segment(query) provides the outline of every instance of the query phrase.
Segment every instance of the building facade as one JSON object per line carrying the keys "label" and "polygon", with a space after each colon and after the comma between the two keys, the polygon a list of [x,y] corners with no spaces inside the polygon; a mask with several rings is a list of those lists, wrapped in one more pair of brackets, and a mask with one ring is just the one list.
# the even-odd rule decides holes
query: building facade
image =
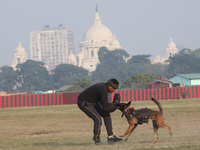
{"label": "building facade", "polygon": [[19,64],[21,64],[25,62],[26,62],[27,58],[27,53],[26,53],[24,48],[21,46],[21,42],[20,41],[14,53],[14,60],[12,61],[12,65],[10,66],[12,66],[14,70],[16,70],[16,66]]}
{"label": "building facade", "polygon": [[58,27],[54,27],[50,28],[47,24],[41,31],[33,32],[30,33],[30,40],[31,54],[31,58],[32,60],[44,62],[46,67],[50,70],[56,67],[57,65],[62,64],[68,64],[69,62],[69,55],[74,52],[74,35],[73,31],[66,30],[66,29],[61,23]]}
{"label": "building facade", "polygon": [[91,72],[96,70],[96,67],[99,62],[98,54],[99,48],[104,46],[105,47],[109,50],[121,49],[120,43],[112,33],[109,28],[102,24],[100,18],[98,11],[96,9],[95,17],[94,15],[93,25],[88,28],[85,32],[82,40],[80,43],[80,52],[77,56],[77,66],[82,67],[85,69],[89,70]]}
{"label": "building facade", "polygon": [[198,85],[199,87],[200,83],[200,73],[194,73],[190,74],[177,74],[168,80],[173,83],[183,83],[185,87],[186,86],[196,86]]}
{"label": "building facade", "polygon": [[166,64],[170,63],[165,61],[169,59],[169,57],[171,57],[178,53],[178,49],[176,48],[176,44],[174,43],[172,38],[170,38],[170,40],[168,44],[168,46],[165,51],[166,53],[167,54],[163,57],[159,57],[161,56],[159,55],[158,54],[152,62],[152,64],[159,63]]}

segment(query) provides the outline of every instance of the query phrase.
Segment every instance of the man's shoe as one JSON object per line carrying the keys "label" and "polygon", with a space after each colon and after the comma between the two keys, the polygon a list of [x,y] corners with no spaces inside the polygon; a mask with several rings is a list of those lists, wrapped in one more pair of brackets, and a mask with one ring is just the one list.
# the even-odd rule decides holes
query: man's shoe
{"label": "man's shoe", "polygon": [[111,144],[117,142],[122,141],[122,139],[117,137],[114,135],[113,136],[109,138],[108,136],[107,141],[110,145]]}
{"label": "man's shoe", "polygon": [[96,140],[95,143],[95,145],[101,145],[101,141],[100,140]]}

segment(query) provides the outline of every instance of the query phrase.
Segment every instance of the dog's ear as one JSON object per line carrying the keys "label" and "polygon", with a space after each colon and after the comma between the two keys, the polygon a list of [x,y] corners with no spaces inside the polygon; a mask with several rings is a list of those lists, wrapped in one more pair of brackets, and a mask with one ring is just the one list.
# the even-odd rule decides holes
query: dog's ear
{"label": "dog's ear", "polygon": [[129,107],[131,105],[131,101],[130,100],[127,104]]}

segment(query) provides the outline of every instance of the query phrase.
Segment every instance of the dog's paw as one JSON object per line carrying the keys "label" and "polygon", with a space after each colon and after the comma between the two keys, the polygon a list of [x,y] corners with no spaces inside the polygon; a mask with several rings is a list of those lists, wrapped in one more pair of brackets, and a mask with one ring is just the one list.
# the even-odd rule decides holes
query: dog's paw
{"label": "dog's paw", "polygon": [[160,138],[156,138],[155,141],[156,144],[157,142],[159,139]]}

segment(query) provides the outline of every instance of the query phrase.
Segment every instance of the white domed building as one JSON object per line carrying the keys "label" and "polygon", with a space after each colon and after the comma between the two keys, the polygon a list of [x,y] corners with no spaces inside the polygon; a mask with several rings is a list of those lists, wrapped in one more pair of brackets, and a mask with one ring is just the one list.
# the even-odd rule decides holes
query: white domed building
{"label": "white domed building", "polygon": [[82,41],[81,43],[80,41],[80,52],[78,55],[78,66],[88,70],[91,72],[96,70],[96,67],[99,62],[98,55],[99,48],[103,46],[110,50],[121,49],[120,43],[112,33],[109,28],[102,24],[98,13],[96,10],[96,13],[94,17],[93,25],[88,28],[84,34]]}
{"label": "white domed building", "polygon": [[171,57],[178,53],[178,49],[176,48],[176,44],[174,43],[172,38],[170,38],[170,43],[169,41],[168,46],[166,50],[164,51],[166,51],[166,55],[164,57],[160,57],[160,55],[157,55],[153,61],[152,64],[158,63],[167,64],[169,63],[165,61],[169,59],[169,57]]}
{"label": "white domed building", "polygon": [[25,61],[26,63],[27,57],[27,52],[26,54],[25,49],[21,46],[21,42],[19,42],[18,46],[15,51],[14,56],[14,60],[12,61],[12,65],[11,65],[15,71],[17,65],[20,64],[24,63]]}
{"label": "white domed building", "polygon": [[177,50],[176,45],[173,41],[171,37],[170,40],[170,42],[168,44],[168,48],[166,50],[166,58],[168,58],[172,56],[173,56],[178,53],[178,48]]}

